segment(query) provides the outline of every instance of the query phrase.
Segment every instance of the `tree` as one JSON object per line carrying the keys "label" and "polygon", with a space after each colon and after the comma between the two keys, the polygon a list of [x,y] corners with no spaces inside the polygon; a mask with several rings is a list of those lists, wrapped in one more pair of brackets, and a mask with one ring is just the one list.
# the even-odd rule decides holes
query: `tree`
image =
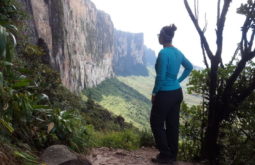
{"label": "tree", "polygon": [[[239,14],[243,14],[246,18],[243,24],[241,32],[242,36],[235,53],[233,56],[231,61],[227,64],[223,64],[222,59],[223,37],[223,33],[227,14],[232,0],[218,0],[216,32],[216,40],[217,48],[214,54],[211,49],[205,34],[206,27],[202,29],[198,21],[197,9],[193,12],[190,7],[188,0],[184,0],[185,7],[198,33],[200,38],[204,61],[207,69],[208,89],[207,105],[208,117],[206,128],[205,136],[203,140],[201,152],[201,157],[209,160],[210,164],[218,164],[217,159],[219,155],[220,148],[218,144],[219,136],[219,131],[221,124],[224,120],[228,120],[231,115],[240,110],[239,105],[244,102],[247,97],[252,94],[252,93],[255,88],[255,74],[251,75],[242,88],[236,88],[237,79],[238,80],[242,78],[242,73],[247,65],[255,56],[255,52],[253,43],[255,32],[255,2],[252,0],[248,0],[246,4],[242,4],[238,11]],[[218,74],[228,66],[231,66],[235,60],[237,61],[232,70],[224,79],[220,79]],[[255,67],[252,67],[251,72],[255,73]],[[195,1],[195,8],[197,5],[196,0]]]}

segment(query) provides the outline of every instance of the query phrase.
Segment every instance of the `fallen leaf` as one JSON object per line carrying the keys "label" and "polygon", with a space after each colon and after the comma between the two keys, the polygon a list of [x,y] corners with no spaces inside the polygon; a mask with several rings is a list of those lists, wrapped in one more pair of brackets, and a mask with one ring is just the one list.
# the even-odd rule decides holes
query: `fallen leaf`
{"label": "fallen leaf", "polygon": [[47,125],[48,127],[47,133],[51,133],[50,132],[54,127],[54,123],[52,122]]}

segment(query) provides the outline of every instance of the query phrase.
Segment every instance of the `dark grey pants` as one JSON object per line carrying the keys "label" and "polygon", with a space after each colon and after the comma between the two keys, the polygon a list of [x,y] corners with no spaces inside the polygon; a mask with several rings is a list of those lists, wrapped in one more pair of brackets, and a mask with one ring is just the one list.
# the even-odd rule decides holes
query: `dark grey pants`
{"label": "dark grey pants", "polygon": [[176,90],[170,91],[159,91],[155,97],[155,100],[152,106],[151,114],[150,119],[151,128],[153,133],[156,145],[156,146],[160,152],[160,155],[166,157],[176,160],[178,149],[179,124],[180,105],[183,99],[182,89],[181,88]]}

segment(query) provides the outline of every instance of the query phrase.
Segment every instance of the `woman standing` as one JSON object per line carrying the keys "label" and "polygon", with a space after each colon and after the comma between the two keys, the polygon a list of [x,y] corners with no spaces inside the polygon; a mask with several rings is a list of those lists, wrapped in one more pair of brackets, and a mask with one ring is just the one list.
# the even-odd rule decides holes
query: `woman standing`
{"label": "woman standing", "polygon": [[[186,58],[179,50],[172,45],[172,41],[175,32],[177,28],[173,23],[172,25],[163,27],[160,32],[159,37],[159,43],[163,45],[163,49],[159,52],[157,60],[155,67],[156,73],[156,78],[154,88],[152,94],[152,107],[150,119],[151,127],[155,140],[156,146],[160,153],[156,157],[152,159],[152,162],[159,163],[171,163],[176,160],[177,156],[178,148],[179,124],[179,119],[180,105],[183,99],[182,89],[181,88],[180,83],[189,75],[193,68],[192,64]],[[179,78],[177,76],[181,65],[185,68],[182,74]]]}

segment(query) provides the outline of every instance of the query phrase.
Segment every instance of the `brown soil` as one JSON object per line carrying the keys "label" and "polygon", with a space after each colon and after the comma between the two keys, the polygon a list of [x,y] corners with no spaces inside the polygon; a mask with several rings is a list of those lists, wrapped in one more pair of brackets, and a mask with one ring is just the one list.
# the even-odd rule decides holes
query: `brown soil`
{"label": "brown soil", "polygon": [[[158,154],[158,150],[151,148],[143,148],[133,151],[129,151],[121,149],[114,149],[106,148],[102,147],[104,148],[93,148],[89,155],[86,156],[89,161],[94,165],[156,165],[150,161],[150,160]],[[197,163],[188,163],[180,161],[174,163],[174,165],[200,165]]]}

